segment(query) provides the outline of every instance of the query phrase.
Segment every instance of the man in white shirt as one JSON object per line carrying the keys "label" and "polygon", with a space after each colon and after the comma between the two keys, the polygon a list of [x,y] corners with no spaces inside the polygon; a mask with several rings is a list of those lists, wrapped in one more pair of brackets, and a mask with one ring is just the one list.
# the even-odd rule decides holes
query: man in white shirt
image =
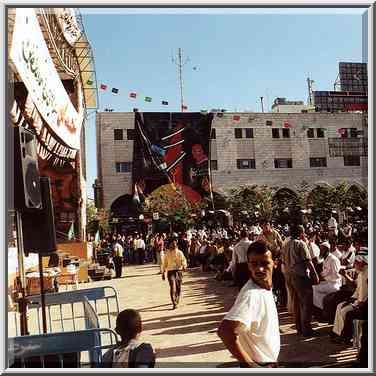
{"label": "man in white shirt", "polygon": [[320,254],[324,259],[323,266],[323,270],[321,276],[323,280],[317,285],[313,285],[313,305],[323,310],[323,301],[325,296],[331,293],[339,290],[342,284],[342,279],[340,274],[341,264],[338,258],[334,254],[330,252],[330,245],[327,241],[320,244]]}
{"label": "man in white shirt", "polygon": [[249,271],[247,261],[247,253],[249,246],[251,242],[248,238],[248,234],[246,230],[242,229],[240,233],[241,240],[234,246],[233,257],[233,264],[235,268],[234,275],[235,273],[235,280],[236,284],[240,290],[247,282],[249,278]]}
{"label": "man in white shirt", "polygon": [[145,243],[142,237],[143,236],[141,236],[137,234],[136,237],[134,244],[135,248],[136,255],[137,255],[139,265],[144,263],[145,255]]}
{"label": "man in white shirt", "polygon": [[328,226],[330,239],[332,239],[338,236],[338,224],[336,220],[332,214],[328,221]]}
{"label": "man in white shirt", "polygon": [[[368,301],[368,255],[361,253],[356,256],[354,264],[355,270],[357,271],[358,275],[356,282],[356,289],[350,300],[341,303],[337,306],[333,329],[333,333],[341,337],[342,341],[347,344],[351,343],[352,331],[352,320],[365,309]],[[342,275],[347,274],[343,270]]]}
{"label": "man in white shirt", "polygon": [[272,273],[274,265],[271,251],[268,250],[265,243],[256,241],[250,245],[247,254],[248,265],[250,272],[250,279],[244,286],[239,293],[233,306],[224,318],[219,327],[218,334],[226,347],[239,362],[241,367],[245,367],[250,368],[264,366],[272,366],[276,364],[279,355],[280,347],[280,337],[278,315],[272,292]]}

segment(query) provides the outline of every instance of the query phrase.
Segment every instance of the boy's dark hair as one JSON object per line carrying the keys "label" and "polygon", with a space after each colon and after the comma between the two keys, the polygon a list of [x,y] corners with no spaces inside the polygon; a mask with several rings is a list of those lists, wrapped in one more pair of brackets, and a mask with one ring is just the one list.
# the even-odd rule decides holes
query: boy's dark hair
{"label": "boy's dark hair", "polygon": [[247,258],[251,255],[255,254],[258,255],[264,254],[271,251],[267,248],[267,247],[265,242],[261,241],[258,241],[251,243],[247,251]]}
{"label": "boy's dark hair", "polygon": [[133,339],[138,334],[142,331],[142,321],[139,312],[133,309],[128,309],[121,311],[117,317],[116,322],[116,326],[115,331],[123,338]]}
{"label": "boy's dark hair", "polygon": [[267,218],[262,218],[259,223],[261,227],[261,225],[271,224],[271,221]]}
{"label": "boy's dark hair", "polygon": [[301,225],[296,224],[292,224],[290,228],[290,235],[292,239],[299,239],[300,236],[304,230]]}
{"label": "boy's dark hair", "polygon": [[243,238],[248,237],[248,231],[243,229],[242,229],[240,233],[240,237]]}

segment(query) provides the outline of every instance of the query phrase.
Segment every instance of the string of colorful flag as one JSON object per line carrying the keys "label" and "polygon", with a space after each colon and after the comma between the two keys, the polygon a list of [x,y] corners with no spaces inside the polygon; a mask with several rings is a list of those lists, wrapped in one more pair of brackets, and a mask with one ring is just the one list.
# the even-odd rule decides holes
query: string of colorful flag
{"label": "string of colorful flag", "polygon": [[[128,93],[129,98],[134,99],[136,99],[141,96],[136,92],[132,91]],[[99,90],[102,91],[106,91],[110,88],[107,84],[101,83],[99,86]],[[112,87],[110,92],[116,95],[119,94],[119,88]],[[144,96],[144,101],[149,103],[153,101],[153,98],[149,96]],[[167,100],[161,100],[161,105],[169,106],[169,101]],[[91,80],[86,81],[87,85],[91,86],[95,83]],[[184,105],[182,105],[182,110],[188,110],[188,106]]]}

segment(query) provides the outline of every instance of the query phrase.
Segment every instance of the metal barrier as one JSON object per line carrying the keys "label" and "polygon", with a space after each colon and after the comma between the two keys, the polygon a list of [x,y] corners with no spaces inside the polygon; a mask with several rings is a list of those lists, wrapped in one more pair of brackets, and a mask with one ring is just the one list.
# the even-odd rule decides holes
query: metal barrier
{"label": "metal barrier", "polygon": [[[105,350],[117,343],[117,335],[112,329],[92,329],[80,330],[72,332],[63,332],[24,336],[15,337],[8,340],[8,367],[13,368],[57,368],[98,367],[102,361],[102,356]],[[111,344],[104,344],[103,335],[111,337]]]}
{"label": "metal barrier", "polygon": [[[114,328],[116,319],[119,312],[119,304],[117,291],[110,286],[92,288],[45,294],[45,298],[47,322],[47,328],[48,332],[58,332],[73,331],[85,328],[85,323],[84,304],[85,298],[94,304],[94,310],[99,318],[99,326],[103,328]],[[27,296],[28,305],[29,329],[29,334],[42,334],[42,328],[41,295]],[[14,316],[15,336],[20,335],[19,326],[19,314],[13,311]],[[37,327],[33,323],[37,323]]]}

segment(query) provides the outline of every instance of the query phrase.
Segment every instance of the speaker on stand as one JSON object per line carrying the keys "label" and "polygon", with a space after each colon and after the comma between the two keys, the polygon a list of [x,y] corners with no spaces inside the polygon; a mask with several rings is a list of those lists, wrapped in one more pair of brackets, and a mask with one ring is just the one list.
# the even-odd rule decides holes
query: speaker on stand
{"label": "speaker on stand", "polygon": [[14,209],[21,212],[31,209],[41,209],[42,207],[41,191],[40,187],[38,165],[38,159],[35,141],[36,137],[33,133],[22,126],[14,127]]}

